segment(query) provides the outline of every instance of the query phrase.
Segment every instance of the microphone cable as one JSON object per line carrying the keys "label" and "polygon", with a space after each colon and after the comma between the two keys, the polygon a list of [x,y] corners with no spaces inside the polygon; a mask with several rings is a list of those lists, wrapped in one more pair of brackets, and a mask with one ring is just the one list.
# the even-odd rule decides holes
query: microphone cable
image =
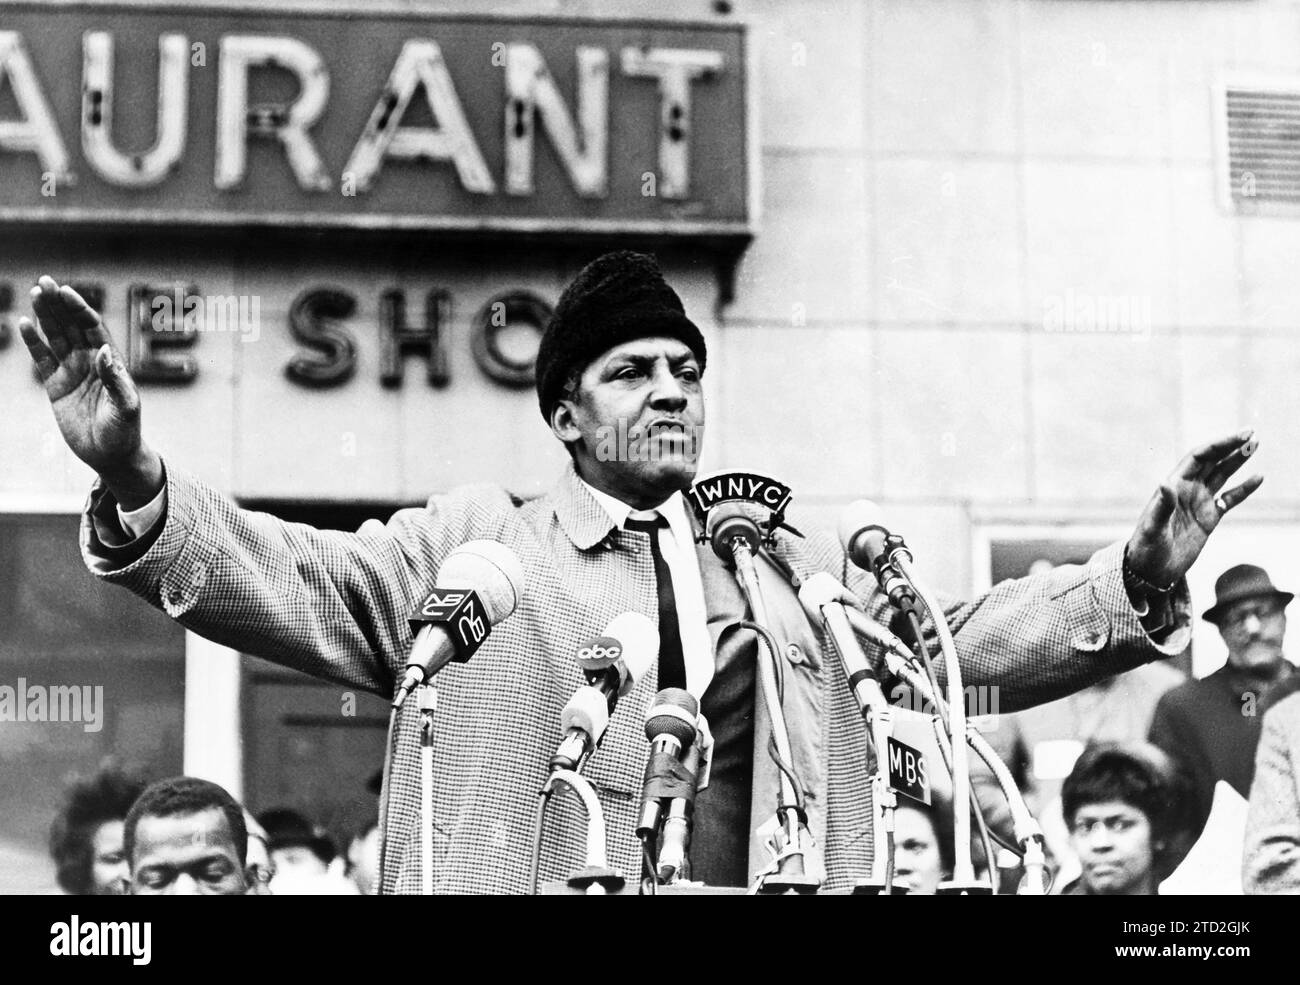
{"label": "microphone cable", "polygon": [[653,833],[648,832],[639,835],[642,849],[642,855],[643,873],[641,881],[641,895],[657,896],[657,890],[659,882],[652,847]]}
{"label": "microphone cable", "polygon": [[[906,614],[915,639],[915,647],[934,695],[936,712],[950,743],[957,740],[953,737],[946,705],[939,697],[944,693],[940,688],[925,641],[922,625],[916,612],[910,609]],[[973,787],[968,787],[969,808],[975,819],[988,873],[993,896],[998,894],[997,868],[993,852],[992,835]],[[950,773],[952,768],[951,750],[940,743],[940,749]],[[1005,847],[1010,847],[999,837],[998,842]],[[886,877],[892,877],[892,865]],[[1019,858],[1020,853],[1012,849]],[[961,740],[965,741],[966,737],[962,735]]]}
{"label": "microphone cable", "polygon": [[387,822],[391,804],[391,778],[392,764],[395,754],[396,728],[400,707],[391,707],[387,731],[386,748],[381,784],[381,795],[379,801],[378,821],[381,839],[379,868],[378,895],[384,894],[384,881],[389,843],[388,826]]}
{"label": "microphone cable", "polygon": [[[781,810],[792,806],[802,818],[806,817],[805,798],[802,786],[791,764],[786,763],[780,754],[774,728],[769,736],[768,749],[769,755],[779,771],[785,775],[791,785],[795,800],[795,805],[784,805]],[[737,625],[754,631],[770,653],[775,671],[778,701],[783,705],[784,699],[784,670],[781,662],[779,648],[774,636],[768,629],[755,621],[747,619],[740,621]]]}
{"label": "microphone cable", "polygon": [[529,876],[530,894],[536,896],[539,889],[539,873],[540,855],[546,812],[552,792],[549,782],[539,793],[538,803],[534,825],[533,851],[531,855]]}

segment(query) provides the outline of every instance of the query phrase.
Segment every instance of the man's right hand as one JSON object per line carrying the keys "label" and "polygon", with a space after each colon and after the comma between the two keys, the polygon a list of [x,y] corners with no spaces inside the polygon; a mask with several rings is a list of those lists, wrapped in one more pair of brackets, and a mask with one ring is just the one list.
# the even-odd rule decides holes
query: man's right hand
{"label": "man's right hand", "polygon": [[138,391],[98,314],[68,285],[59,286],[50,276],[42,276],[30,293],[39,328],[26,318],[19,320],[20,333],[36,365],[63,438],[77,457],[100,474],[124,510],[136,510],[151,501],[165,485],[161,458],[144,443],[141,430],[141,409]]}

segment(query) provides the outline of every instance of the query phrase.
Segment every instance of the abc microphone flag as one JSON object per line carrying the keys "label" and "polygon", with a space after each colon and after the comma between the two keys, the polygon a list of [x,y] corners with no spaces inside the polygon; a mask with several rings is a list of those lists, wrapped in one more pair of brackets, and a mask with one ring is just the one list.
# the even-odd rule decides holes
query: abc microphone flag
{"label": "abc microphone flag", "polygon": [[550,769],[577,769],[600,743],[619,698],[633,690],[653,662],[659,650],[659,634],[653,623],[640,612],[624,612],[611,621],[600,635],[582,642],[575,657],[587,683],[578,689],[561,712],[561,726],[565,737],[550,762]]}
{"label": "abc microphone flag", "polygon": [[522,565],[510,549],[496,542],[477,540],[461,545],[448,556],[438,571],[437,584],[425,596],[408,618],[415,641],[406,664],[406,673],[393,702],[398,707],[409,693],[450,662],[466,662],[483,645],[493,626],[513,613],[523,592],[524,580]]}
{"label": "abc microphone flag", "polygon": [[417,635],[424,625],[441,625],[447,628],[452,638],[454,653],[451,659],[455,662],[467,662],[488,636],[490,629],[483,604],[476,591],[471,588],[453,588],[437,586],[432,589],[408,619],[413,633]]}

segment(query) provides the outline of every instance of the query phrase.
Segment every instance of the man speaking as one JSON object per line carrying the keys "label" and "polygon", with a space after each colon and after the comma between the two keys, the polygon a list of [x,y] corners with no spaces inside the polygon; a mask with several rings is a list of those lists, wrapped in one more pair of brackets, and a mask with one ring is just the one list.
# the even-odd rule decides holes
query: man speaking
{"label": "man speaking", "polygon": [[[489,485],[459,486],[394,515],[381,532],[350,534],[316,529],[243,509],[152,449],[142,435],[140,397],[97,314],[71,289],[43,276],[32,294],[39,326],[20,324],[63,436],[75,454],[99,474],[82,522],[83,556],[96,575],[132,591],[204,637],[326,679],[392,697],[413,640],[407,617],[453,549],[469,540],[495,540],[517,554],[525,571],[525,595],[469,661],[441,671],[435,737],[433,863],[439,892],[526,892],[536,797],[558,738],[561,706],[582,680],[573,658],[579,646],[624,611],[658,620],[660,657],[624,702],[586,771],[604,805],[610,863],[632,877],[642,862],[634,832],[646,748],[640,712],[660,686],[683,686],[700,698],[716,739],[711,782],[697,802],[692,876],[713,885],[744,885],[767,860],[750,832],[775,809],[777,777],[766,748],[771,726],[755,693],[756,638],[737,624],[749,616],[737,583],[696,533],[682,493],[693,480],[705,418],[701,381],[707,358],[705,341],[651,257],[622,251],[595,259],[564,291],[538,350],[537,385],[542,415],[573,460],[547,495],[527,502]],[[1154,493],[1128,543],[1102,549],[1088,563],[998,585],[972,603],[944,602],[968,686],[998,686],[1005,711],[1056,698],[1141,663],[1181,651],[1190,637],[1185,575],[1223,515],[1257,488],[1260,478],[1220,491],[1257,445],[1248,431],[1216,441],[1192,452]],[[829,888],[845,887],[870,873],[872,816],[865,731],[835,651],[804,615],[785,571],[800,579],[823,570],[842,580],[876,618],[887,622],[887,602],[829,534],[799,538],[779,530],[772,554],[758,565],[771,629],[780,643],[790,748]],[[421,868],[418,712],[408,700],[401,711],[389,790],[383,892],[418,892]],[[541,856],[541,880],[562,878],[582,866],[584,827],[566,797],[551,812]]]}

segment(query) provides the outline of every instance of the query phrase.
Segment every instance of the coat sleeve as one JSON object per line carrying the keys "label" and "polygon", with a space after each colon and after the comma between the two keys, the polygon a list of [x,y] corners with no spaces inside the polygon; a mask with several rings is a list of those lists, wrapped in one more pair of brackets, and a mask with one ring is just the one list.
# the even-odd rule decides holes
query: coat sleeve
{"label": "coat sleeve", "polygon": [[[1157,640],[1147,634],[1122,584],[1123,542],[1104,547],[1083,564],[1063,565],[1043,574],[1004,581],[969,602],[937,596],[953,635],[966,689],[968,707],[980,713],[995,714],[1021,710],[1071,694],[1098,681],[1146,663],[1181,653],[1191,640],[1190,602],[1185,581],[1178,584],[1171,598],[1172,623]],[[901,629],[890,604],[869,575],[850,565],[833,535],[815,532],[804,540],[800,549],[813,568],[833,573],[862,600],[869,614],[879,623]],[[938,653],[934,624],[925,619],[923,628],[930,653]],[[941,657],[934,665],[941,684],[946,688],[946,671]]]}
{"label": "coat sleeve", "polygon": [[1243,886],[1247,894],[1300,894],[1300,792],[1297,787],[1294,737],[1300,729],[1300,696],[1294,696],[1266,712],[1256,756],[1256,768],[1250,796],[1243,855]]}
{"label": "coat sleeve", "polygon": [[[1060,566],[1045,574],[1005,581],[969,603],[941,599],[962,666],[963,686],[997,690],[998,711],[1013,711],[1054,700],[1146,662],[1180,653],[1190,641],[1190,604],[1185,583],[1178,585],[1176,605],[1181,622],[1159,644],[1146,634],[1123,586],[1121,569],[1124,544],[1116,543],[1100,550],[1085,564]],[[933,626],[925,625],[927,639],[934,640]],[[935,672],[947,678],[938,665]]]}
{"label": "coat sleeve", "polygon": [[202,637],[313,675],[390,697],[398,665],[413,641],[406,617],[417,597],[430,586],[443,559],[455,545],[471,538],[477,517],[468,504],[472,497],[438,497],[427,508],[398,510],[381,531],[352,534],[285,522],[269,514],[241,509],[229,499],[176,466],[166,466],[166,510],[161,521],[134,542],[120,528],[114,498],[100,482],[94,487],[80,526],[84,562],[102,580],[125,587]]}

